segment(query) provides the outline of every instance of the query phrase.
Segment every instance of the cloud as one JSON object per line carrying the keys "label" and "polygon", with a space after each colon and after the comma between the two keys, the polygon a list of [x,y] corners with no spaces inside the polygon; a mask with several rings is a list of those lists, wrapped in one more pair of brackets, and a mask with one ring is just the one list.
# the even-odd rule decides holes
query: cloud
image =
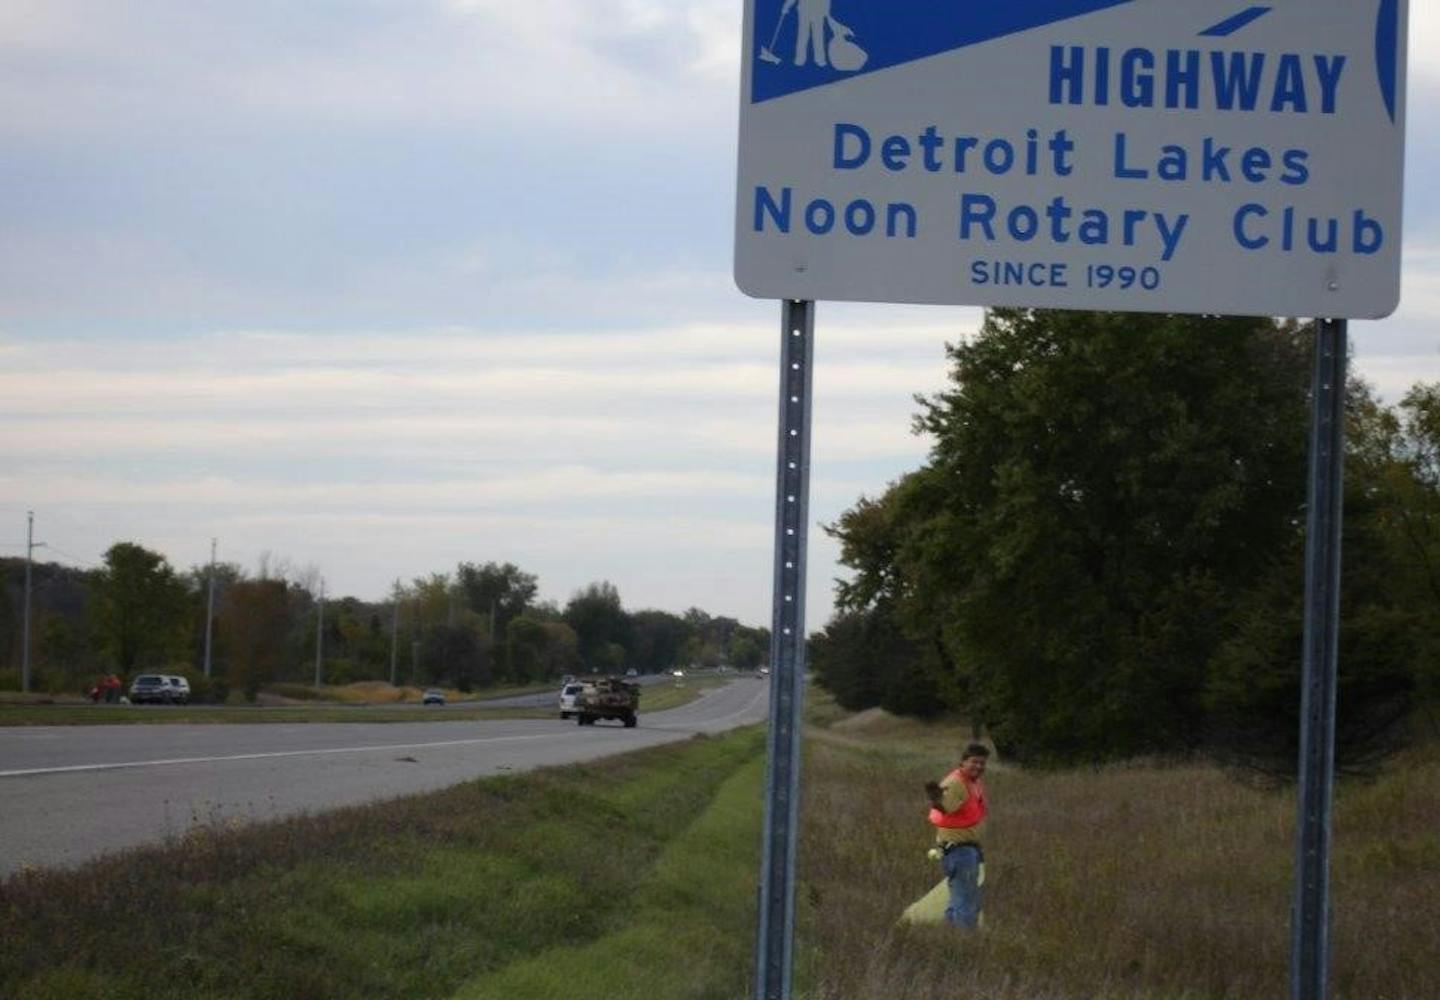
{"label": "cloud", "polygon": [[482,128],[539,128],[564,123],[587,132],[664,128],[700,130],[709,123],[696,120],[695,103],[733,98],[732,73],[721,72],[722,35],[738,54],[739,10],[724,0],[688,0],[684,6],[629,0],[527,0],[395,0],[339,5],[307,5],[268,0],[221,8],[180,0],[150,0],[141,7],[98,0],[11,0],[0,15],[0,51],[9,57],[10,71],[0,70],[0,102],[8,129],[40,134],[164,130],[183,122],[209,130],[267,118],[358,127],[483,122]]}
{"label": "cloud", "polygon": [[1432,83],[1440,80],[1440,9],[1427,0],[1413,0],[1409,5],[1408,50],[1409,67],[1412,75],[1422,77]]}
{"label": "cloud", "polygon": [[[0,5],[0,349],[0,516],[17,525],[33,506],[52,546],[92,560],[116,538],[137,538],[183,563],[203,561],[216,534],[224,556],[249,564],[266,549],[321,566],[340,590],[378,597],[392,578],[444,569],[458,559],[507,558],[538,574],[553,597],[599,577],[617,578],[628,603],[698,607],[767,620],[780,308],[739,295],[729,275],[741,6],[730,0],[355,0],[351,3],[10,0]],[[926,442],[909,434],[914,395],[945,386],[943,344],[976,329],[980,310],[820,303],[817,314],[812,515],[823,522],[925,459]],[[1393,401],[1417,378],[1440,380],[1440,206],[1429,178],[1440,149],[1428,128],[1440,90],[1440,6],[1410,3],[1410,165],[1403,306],[1389,321],[1352,324],[1357,369]],[[836,546],[812,530],[811,621],[826,612]]]}
{"label": "cloud", "polygon": [[[450,329],[315,334],[286,330],[237,331],[196,337],[0,337],[0,415],[10,430],[0,447],[0,515],[38,509],[45,537],[60,550],[92,562],[116,539],[133,539],[167,553],[178,566],[203,561],[209,537],[222,538],[222,557],[250,565],[266,550],[322,568],[335,591],[379,598],[393,578],[444,569],[459,559],[508,559],[540,575],[545,592],[558,598],[594,579],[613,578],[630,603],[679,609],[691,604],[759,623],[767,618],[780,333],[778,305],[765,302],[760,321],[626,329],[595,335],[565,331]],[[814,521],[832,520],[862,492],[873,493],[924,458],[926,443],[909,433],[913,392],[940,389],[946,371],[942,345],[973,327],[974,311],[822,305],[817,353],[812,510]],[[828,606],[833,546],[816,531],[812,601]]]}
{"label": "cloud", "polygon": [[[291,480],[364,470],[369,482],[412,482],[416,469],[477,463],[487,468],[524,469],[598,463],[606,469],[766,469],[773,452],[776,415],[778,330],[709,326],[605,335],[448,332],[401,335],[220,334],[182,347],[172,340],[0,340],[0,411],[14,431],[0,446],[0,460],[59,468],[190,470],[241,469],[267,479],[276,463],[289,463]],[[885,333],[837,321],[823,332],[824,353],[817,363],[816,453],[842,455],[848,463],[915,461],[925,447],[908,433],[914,393],[936,391],[943,383],[945,326],[894,327]]]}

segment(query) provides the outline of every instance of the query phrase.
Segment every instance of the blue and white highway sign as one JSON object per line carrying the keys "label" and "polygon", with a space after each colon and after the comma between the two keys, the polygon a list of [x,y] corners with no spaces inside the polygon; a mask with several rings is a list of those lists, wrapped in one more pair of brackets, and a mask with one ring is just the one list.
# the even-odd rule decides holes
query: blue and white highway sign
{"label": "blue and white highway sign", "polygon": [[734,272],[741,290],[758,297],[1356,318],[1386,316],[1399,303],[1407,0],[1184,0],[746,0]]}

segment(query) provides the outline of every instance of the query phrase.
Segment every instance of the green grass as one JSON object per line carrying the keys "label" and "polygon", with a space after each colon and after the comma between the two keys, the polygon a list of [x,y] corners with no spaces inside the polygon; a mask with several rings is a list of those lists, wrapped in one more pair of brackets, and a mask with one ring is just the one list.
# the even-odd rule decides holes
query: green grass
{"label": "green grass", "polygon": [[[751,975],[764,735],[754,728],[580,765],[470,783],[433,795],[253,827],[202,829],[167,847],[133,852],[72,872],[32,871],[0,883],[0,993],[7,1000],[50,998],[484,1000],[563,997],[602,1000],[728,1000],[747,996]],[[850,718],[816,695],[803,770],[796,1000],[987,998],[991,1000],[1249,1000],[1287,995],[1295,810],[1294,792],[1254,787],[1202,762],[1147,762],[1037,774],[996,761],[988,778],[993,812],[987,842],[986,930],[974,935],[896,925],[900,912],[940,877],[930,860],[921,783],[945,771],[970,731],[957,723],[915,723],[873,714]],[[1331,996],[1338,1000],[1424,1000],[1440,994],[1435,942],[1440,920],[1440,753],[1431,745],[1408,753],[1375,781],[1340,785],[1335,809]]]}
{"label": "green grass", "polygon": [[554,947],[472,980],[455,992],[454,1000],[543,1000],[556,997],[601,1000],[729,1000],[746,995],[750,983],[755,914],[755,893],[762,801],[757,792],[763,781],[764,761],[757,757],[720,786],[716,797],[690,828],[671,842],[623,911],[615,913],[606,934],[582,945]]}
{"label": "green grass", "polygon": [[167,847],[134,851],[73,871],[31,871],[0,884],[0,996],[22,1000],[231,998],[333,1000],[495,995],[494,983],[539,981],[554,964],[591,949],[605,962],[621,941],[676,956],[708,937],[730,939],[711,964],[692,963],[685,992],[649,996],[733,997],[737,963],[749,955],[763,735],[753,727],[719,738],[700,738],[598,762],[469,783],[435,794],[253,827],[202,829]]}

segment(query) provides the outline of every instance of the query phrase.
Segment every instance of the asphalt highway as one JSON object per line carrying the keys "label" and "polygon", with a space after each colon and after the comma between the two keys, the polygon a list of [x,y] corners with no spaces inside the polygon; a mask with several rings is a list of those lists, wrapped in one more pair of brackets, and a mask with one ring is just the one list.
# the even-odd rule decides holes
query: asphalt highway
{"label": "asphalt highway", "polygon": [[766,720],[770,684],[745,677],[670,712],[646,713],[642,699],[639,726],[626,730],[619,722],[582,726],[556,719],[401,723],[0,727],[0,878],[29,865],[71,867],[122,849],[179,836],[198,823],[259,821],[434,790],[479,777],[593,759]]}

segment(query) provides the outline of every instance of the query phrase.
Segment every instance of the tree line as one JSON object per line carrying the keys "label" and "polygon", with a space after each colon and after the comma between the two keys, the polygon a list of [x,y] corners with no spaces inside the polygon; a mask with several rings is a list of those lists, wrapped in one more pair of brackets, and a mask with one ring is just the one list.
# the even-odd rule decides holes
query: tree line
{"label": "tree line", "polygon": [[[838,583],[835,616],[812,641],[812,663],[820,680],[849,709],[878,705],[903,714],[964,713],[1013,757],[1040,763],[1087,762],[1156,753],[1201,752],[1277,774],[1294,773],[1298,743],[1312,335],[1308,327],[1262,319],[993,310],[975,339],[948,347],[948,388],[918,401],[915,431],[931,438],[928,461],[874,498],[862,497],[827,529],[839,541],[849,578]],[[1362,380],[1348,384],[1337,736],[1341,768],[1366,769],[1401,745],[1440,703],[1440,385],[1416,385],[1397,406],[1385,406]]]}
{"label": "tree line", "polygon": [[[510,563],[459,563],[453,573],[436,573],[395,585],[387,601],[321,597],[319,574],[264,557],[254,574],[233,563],[216,564],[210,681],[203,674],[211,569],[203,565],[179,572],[159,553],[127,540],[110,546],[99,569],[79,570],[48,562],[32,566],[31,689],[58,692],[82,690],[97,674],[115,672],[126,678],[148,671],[185,674],[201,696],[224,698],[232,690],[253,698],[265,684],[315,682],[317,642],[323,683],[340,684],[368,680],[451,687],[463,691],[552,680],[584,672],[660,672],[680,665],[757,667],[768,655],[769,631],[693,608],[680,615],[660,610],[626,611],[616,586],[603,580],[580,589],[564,606],[538,599],[538,578]],[[21,687],[24,561],[0,558],[0,648],[8,652],[9,670],[0,670],[0,689]]]}

